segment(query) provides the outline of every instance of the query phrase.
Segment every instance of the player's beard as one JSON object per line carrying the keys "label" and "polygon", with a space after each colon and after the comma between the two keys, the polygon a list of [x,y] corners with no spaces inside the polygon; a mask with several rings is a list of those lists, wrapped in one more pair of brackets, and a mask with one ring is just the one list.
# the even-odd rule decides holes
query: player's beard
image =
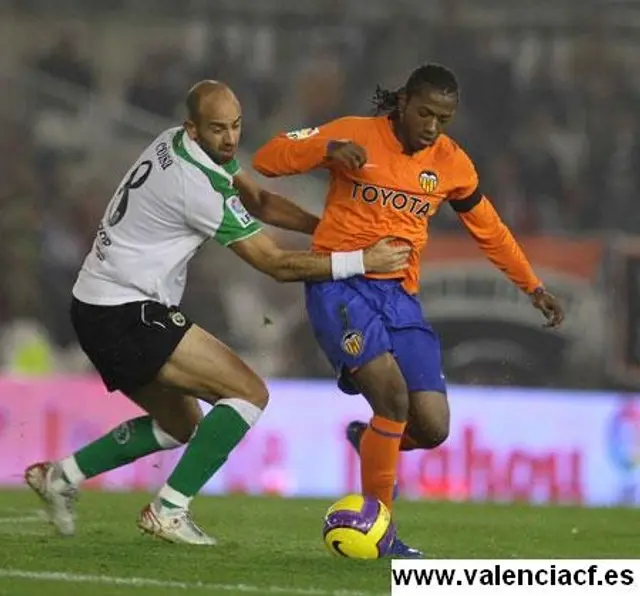
{"label": "player's beard", "polygon": [[217,164],[222,165],[229,162],[233,160],[235,156],[235,150],[228,152],[221,152],[214,149],[207,143],[203,139],[199,138],[197,139],[198,144],[205,153],[211,158],[213,162]]}

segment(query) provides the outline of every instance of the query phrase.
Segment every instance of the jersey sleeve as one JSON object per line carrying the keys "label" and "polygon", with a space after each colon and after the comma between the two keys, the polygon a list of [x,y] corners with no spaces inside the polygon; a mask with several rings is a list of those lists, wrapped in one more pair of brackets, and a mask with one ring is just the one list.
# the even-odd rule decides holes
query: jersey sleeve
{"label": "jersey sleeve", "polygon": [[504,224],[492,203],[481,192],[477,173],[473,162],[462,149],[455,144],[452,162],[456,185],[448,197],[451,206],[457,213],[459,218],[490,262],[500,270],[516,285],[525,292],[531,292],[542,285],[520,246],[516,241],[508,227]]}
{"label": "jersey sleeve", "polygon": [[261,225],[247,212],[242,203],[237,192],[230,185],[227,189],[218,190],[204,174],[200,175],[189,176],[185,191],[185,215],[187,222],[191,227],[212,238],[224,246],[243,240],[261,231]]}
{"label": "jersey sleeve", "polygon": [[262,227],[259,222],[252,217],[246,210],[237,194],[226,198],[224,202],[223,220],[215,236],[215,240],[223,246],[228,246],[236,242],[244,240],[261,231]]}
{"label": "jersey sleeve", "polygon": [[479,186],[479,180],[477,172],[473,162],[467,154],[459,147],[455,144],[452,162],[453,172],[455,179],[455,187],[449,194],[447,198],[451,206],[456,212],[461,213],[467,212],[474,208],[480,201],[482,196]]}
{"label": "jersey sleeve", "polygon": [[481,197],[478,203],[469,210],[458,213],[460,220],[475,240],[489,261],[505,274],[513,283],[525,292],[530,293],[542,285],[520,246],[516,241],[508,227],[504,224],[491,202],[485,197]]}
{"label": "jersey sleeve", "polygon": [[357,125],[360,119],[356,117],[345,117],[327,123],[319,127],[307,128],[280,134],[269,141],[256,152],[253,158],[253,166],[255,170],[268,177],[291,175],[303,173],[325,165],[325,160],[327,144],[333,140],[355,140]]}

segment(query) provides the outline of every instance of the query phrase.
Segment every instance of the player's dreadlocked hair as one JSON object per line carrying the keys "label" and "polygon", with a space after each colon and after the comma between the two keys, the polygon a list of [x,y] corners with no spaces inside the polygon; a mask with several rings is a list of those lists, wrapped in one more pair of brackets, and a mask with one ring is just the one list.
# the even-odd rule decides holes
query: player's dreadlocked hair
{"label": "player's dreadlocked hair", "polygon": [[448,94],[454,93],[459,95],[459,85],[455,74],[447,68],[438,64],[428,64],[418,68],[413,71],[404,87],[394,91],[384,89],[379,86],[376,87],[376,91],[372,100],[375,107],[375,111],[376,115],[388,113],[393,117],[397,115],[399,98],[401,93],[405,92],[408,98],[420,90],[423,86],[428,85],[439,91]]}

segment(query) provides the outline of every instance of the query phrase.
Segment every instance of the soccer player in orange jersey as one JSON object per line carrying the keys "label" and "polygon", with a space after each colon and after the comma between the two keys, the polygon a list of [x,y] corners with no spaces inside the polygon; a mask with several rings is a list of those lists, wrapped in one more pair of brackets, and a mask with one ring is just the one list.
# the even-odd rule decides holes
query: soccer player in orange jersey
{"label": "soccer player in orange jersey", "polygon": [[[316,128],[308,128],[277,136],[255,153],[254,168],[269,177],[298,174],[322,167],[332,175],[324,212],[313,237],[313,247],[319,251],[352,251],[390,234],[411,245],[410,267],[400,274],[368,275],[345,280],[306,284],[306,305],[316,338],[339,375],[339,385],[346,393],[362,393],[373,409],[370,424],[355,422],[348,426],[348,438],[360,452],[362,490],[392,507],[399,451],[439,446],[449,434],[449,410],[442,367],[439,339],[425,319],[418,298],[420,254],[427,241],[429,221],[445,203],[451,207],[491,262],[522,290],[530,295],[534,307],[542,312],[551,328],[559,325],[565,316],[557,300],[546,290],[513,237],[480,187],[476,170],[469,156],[443,131],[453,118],[459,102],[459,85],[453,72],[439,65],[431,64],[415,69],[402,89],[392,92],[378,89],[375,99],[378,110],[376,117],[344,117]],[[393,548],[393,556],[420,557],[421,553],[398,540]]]}

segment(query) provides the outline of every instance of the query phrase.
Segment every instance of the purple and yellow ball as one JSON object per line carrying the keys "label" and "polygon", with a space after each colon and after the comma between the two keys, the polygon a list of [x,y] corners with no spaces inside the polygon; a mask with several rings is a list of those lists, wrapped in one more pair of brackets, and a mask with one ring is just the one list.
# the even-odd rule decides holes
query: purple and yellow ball
{"label": "purple and yellow ball", "polygon": [[352,494],[344,497],[332,505],[327,511],[324,519],[323,536],[326,547],[333,555],[359,559],[375,559],[385,557],[389,552],[395,538],[395,528],[389,511],[383,503],[372,497],[367,497],[357,494]]}

